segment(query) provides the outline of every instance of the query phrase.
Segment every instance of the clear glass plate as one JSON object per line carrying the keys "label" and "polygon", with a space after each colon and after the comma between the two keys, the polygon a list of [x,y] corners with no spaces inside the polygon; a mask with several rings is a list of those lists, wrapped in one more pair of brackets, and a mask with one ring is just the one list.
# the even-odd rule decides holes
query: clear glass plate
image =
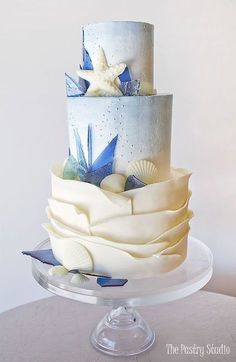
{"label": "clear glass plate", "polygon": [[[61,296],[87,303],[103,305],[118,306],[122,305],[131,306],[137,306],[163,303],[184,297],[202,288],[209,280],[212,274],[212,255],[210,249],[200,241],[192,237],[189,237],[188,246],[188,254],[185,262],[176,269],[172,271],[153,278],[135,279],[131,279],[122,287],[102,287],[96,283],[96,277],[89,277],[89,281],[80,285],[76,285],[71,282],[71,273],[62,277],[49,276],[48,271],[51,267],[32,258],[32,267],[34,277],[39,284],[51,292]],[[37,246],[36,250],[50,248],[50,242],[47,240]]]}

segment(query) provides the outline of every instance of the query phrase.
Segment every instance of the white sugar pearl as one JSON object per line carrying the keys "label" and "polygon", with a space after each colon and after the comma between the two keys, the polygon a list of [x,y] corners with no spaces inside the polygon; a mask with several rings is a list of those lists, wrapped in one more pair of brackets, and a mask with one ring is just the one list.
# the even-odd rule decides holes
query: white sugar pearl
{"label": "white sugar pearl", "polygon": [[109,191],[115,193],[119,193],[124,191],[125,187],[126,178],[123,175],[119,174],[111,174],[103,179],[100,185],[100,187],[104,190]]}
{"label": "white sugar pearl", "polygon": [[68,270],[63,266],[58,265],[53,267],[48,270],[48,274],[52,276],[59,276],[57,277],[63,276],[67,274],[68,274]]}

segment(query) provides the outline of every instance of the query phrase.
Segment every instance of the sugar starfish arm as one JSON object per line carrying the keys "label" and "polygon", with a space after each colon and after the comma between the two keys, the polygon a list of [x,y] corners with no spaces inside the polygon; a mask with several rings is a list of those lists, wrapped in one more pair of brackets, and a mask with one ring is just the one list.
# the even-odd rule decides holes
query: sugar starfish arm
{"label": "sugar starfish arm", "polygon": [[97,51],[96,57],[93,62],[94,66],[94,70],[99,71],[104,71],[108,69],[108,65],[107,62],[103,48],[99,47]]}
{"label": "sugar starfish arm", "polygon": [[114,65],[110,67],[107,71],[108,77],[109,77],[114,81],[119,75],[123,73],[126,67],[126,64],[122,63],[116,65]]}
{"label": "sugar starfish arm", "polygon": [[90,82],[89,88],[85,94],[87,96],[121,96],[123,95],[119,87],[120,82],[118,76],[126,69],[126,64],[122,63],[116,65],[108,66],[106,58],[103,50],[100,46],[97,51],[97,55],[93,62],[94,70],[85,70],[81,69],[77,70],[78,76]]}
{"label": "sugar starfish arm", "polygon": [[93,81],[94,77],[94,71],[90,70],[86,70],[78,69],[77,72],[78,76],[90,82]]}

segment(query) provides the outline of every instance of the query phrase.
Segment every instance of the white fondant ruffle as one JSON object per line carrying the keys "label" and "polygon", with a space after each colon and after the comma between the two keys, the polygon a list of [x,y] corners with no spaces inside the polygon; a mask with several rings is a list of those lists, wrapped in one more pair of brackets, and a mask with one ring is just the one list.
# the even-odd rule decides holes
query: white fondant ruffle
{"label": "white fondant ruffle", "polygon": [[89,234],[90,234],[90,228],[88,218],[86,214],[80,211],[79,210],[76,206],[53,199],[49,199],[48,202],[49,202],[49,206],[47,210],[48,217],[53,217],[56,219],[82,233]]}
{"label": "white fondant ruffle", "polygon": [[181,207],[189,195],[188,184],[191,173],[184,169],[172,169],[171,176],[169,180],[147,185],[147,186],[139,189],[135,189],[123,192],[122,195],[132,200],[132,206],[134,214],[139,214],[147,213],[164,210],[175,210]]}
{"label": "white fondant ruffle", "polygon": [[85,246],[87,246],[88,250],[90,249],[89,244],[94,243],[105,246],[107,246],[125,251],[134,256],[139,257],[147,257],[158,253],[166,248],[176,244],[182,237],[188,233],[189,229],[189,225],[188,223],[190,219],[188,218],[183,222],[162,235],[158,238],[149,243],[143,244],[139,244],[119,243],[114,241],[99,237],[91,235],[86,235],[80,234],[57,221],[53,219],[50,219],[51,224],[45,224],[44,226],[49,234],[56,234],[60,238],[71,238],[75,239],[81,243],[85,242]]}
{"label": "white fondant ruffle", "polygon": [[52,231],[48,230],[52,246],[55,256],[59,261],[63,262],[63,252],[68,241],[71,240],[78,242],[78,245],[82,245],[86,247],[92,257],[94,267],[93,271],[96,273],[109,276],[123,278],[142,278],[154,276],[166,272],[170,271],[180,265],[185,259],[187,251],[187,234],[182,238],[173,246],[168,247],[156,254],[146,257],[140,257],[134,256],[126,251],[109,246],[93,243],[88,244],[85,240],[74,238],[62,238]]}
{"label": "white fondant ruffle", "polygon": [[84,182],[72,180],[65,180],[61,178],[63,169],[61,164],[52,169],[52,198],[75,205],[82,211],[87,214],[91,224],[101,220],[104,220],[110,217],[122,215],[128,215],[132,214],[132,203],[130,199],[120,194],[111,193],[111,192],[103,190],[94,185]]}
{"label": "white fondant ruffle", "polygon": [[[52,197],[49,201],[47,212],[50,224],[44,225],[50,236],[53,251],[56,258],[63,263],[63,250],[65,250],[65,243],[71,240],[76,251],[76,245],[85,247],[92,259],[93,271],[97,273],[116,277],[139,278],[156,275],[160,273],[170,271],[182,263],[186,256],[187,248],[187,237],[189,229],[189,221],[193,214],[188,209],[188,204],[191,193],[188,188],[188,183],[190,175],[188,171],[181,169],[172,170],[172,174],[169,180],[145,186],[145,187],[116,194],[99,188],[91,184],[72,180],[65,180],[61,178],[62,166],[58,165],[52,172]],[[67,264],[69,264],[67,252]],[[73,266],[76,258],[73,258]],[[82,262],[78,260],[78,266]]]}
{"label": "white fondant ruffle", "polygon": [[141,244],[146,243],[156,238],[161,234],[188,218],[188,199],[184,205],[184,206],[176,210],[169,210],[157,212],[134,215],[114,217],[91,226],[91,233],[94,235],[100,236],[112,241],[120,242]]}

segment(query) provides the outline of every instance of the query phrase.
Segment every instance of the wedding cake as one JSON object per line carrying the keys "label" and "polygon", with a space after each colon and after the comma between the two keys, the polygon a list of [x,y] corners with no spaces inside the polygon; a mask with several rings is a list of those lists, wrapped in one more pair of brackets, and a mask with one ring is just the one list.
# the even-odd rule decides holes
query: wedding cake
{"label": "wedding cake", "polygon": [[158,94],[153,87],[153,60],[154,26],[143,22],[118,21],[92,24],[83,27],[83,61],[77,72],[78,80],[66,74],[69,139],[70,154],[68,158],[51,169],[52,185],[52,193],[47,210],[49,222],[45,227],[49,235],[53,254],[66,270],[77,270],[117,278],[143,278],[157,276],[170,271],[179,266],[186,258],[189,223],[192,213],[188,208],[189,199],[191,194],[188,187],[190,172],[184,169],[173,169],[170,165],[172,102],[172,94]]}

